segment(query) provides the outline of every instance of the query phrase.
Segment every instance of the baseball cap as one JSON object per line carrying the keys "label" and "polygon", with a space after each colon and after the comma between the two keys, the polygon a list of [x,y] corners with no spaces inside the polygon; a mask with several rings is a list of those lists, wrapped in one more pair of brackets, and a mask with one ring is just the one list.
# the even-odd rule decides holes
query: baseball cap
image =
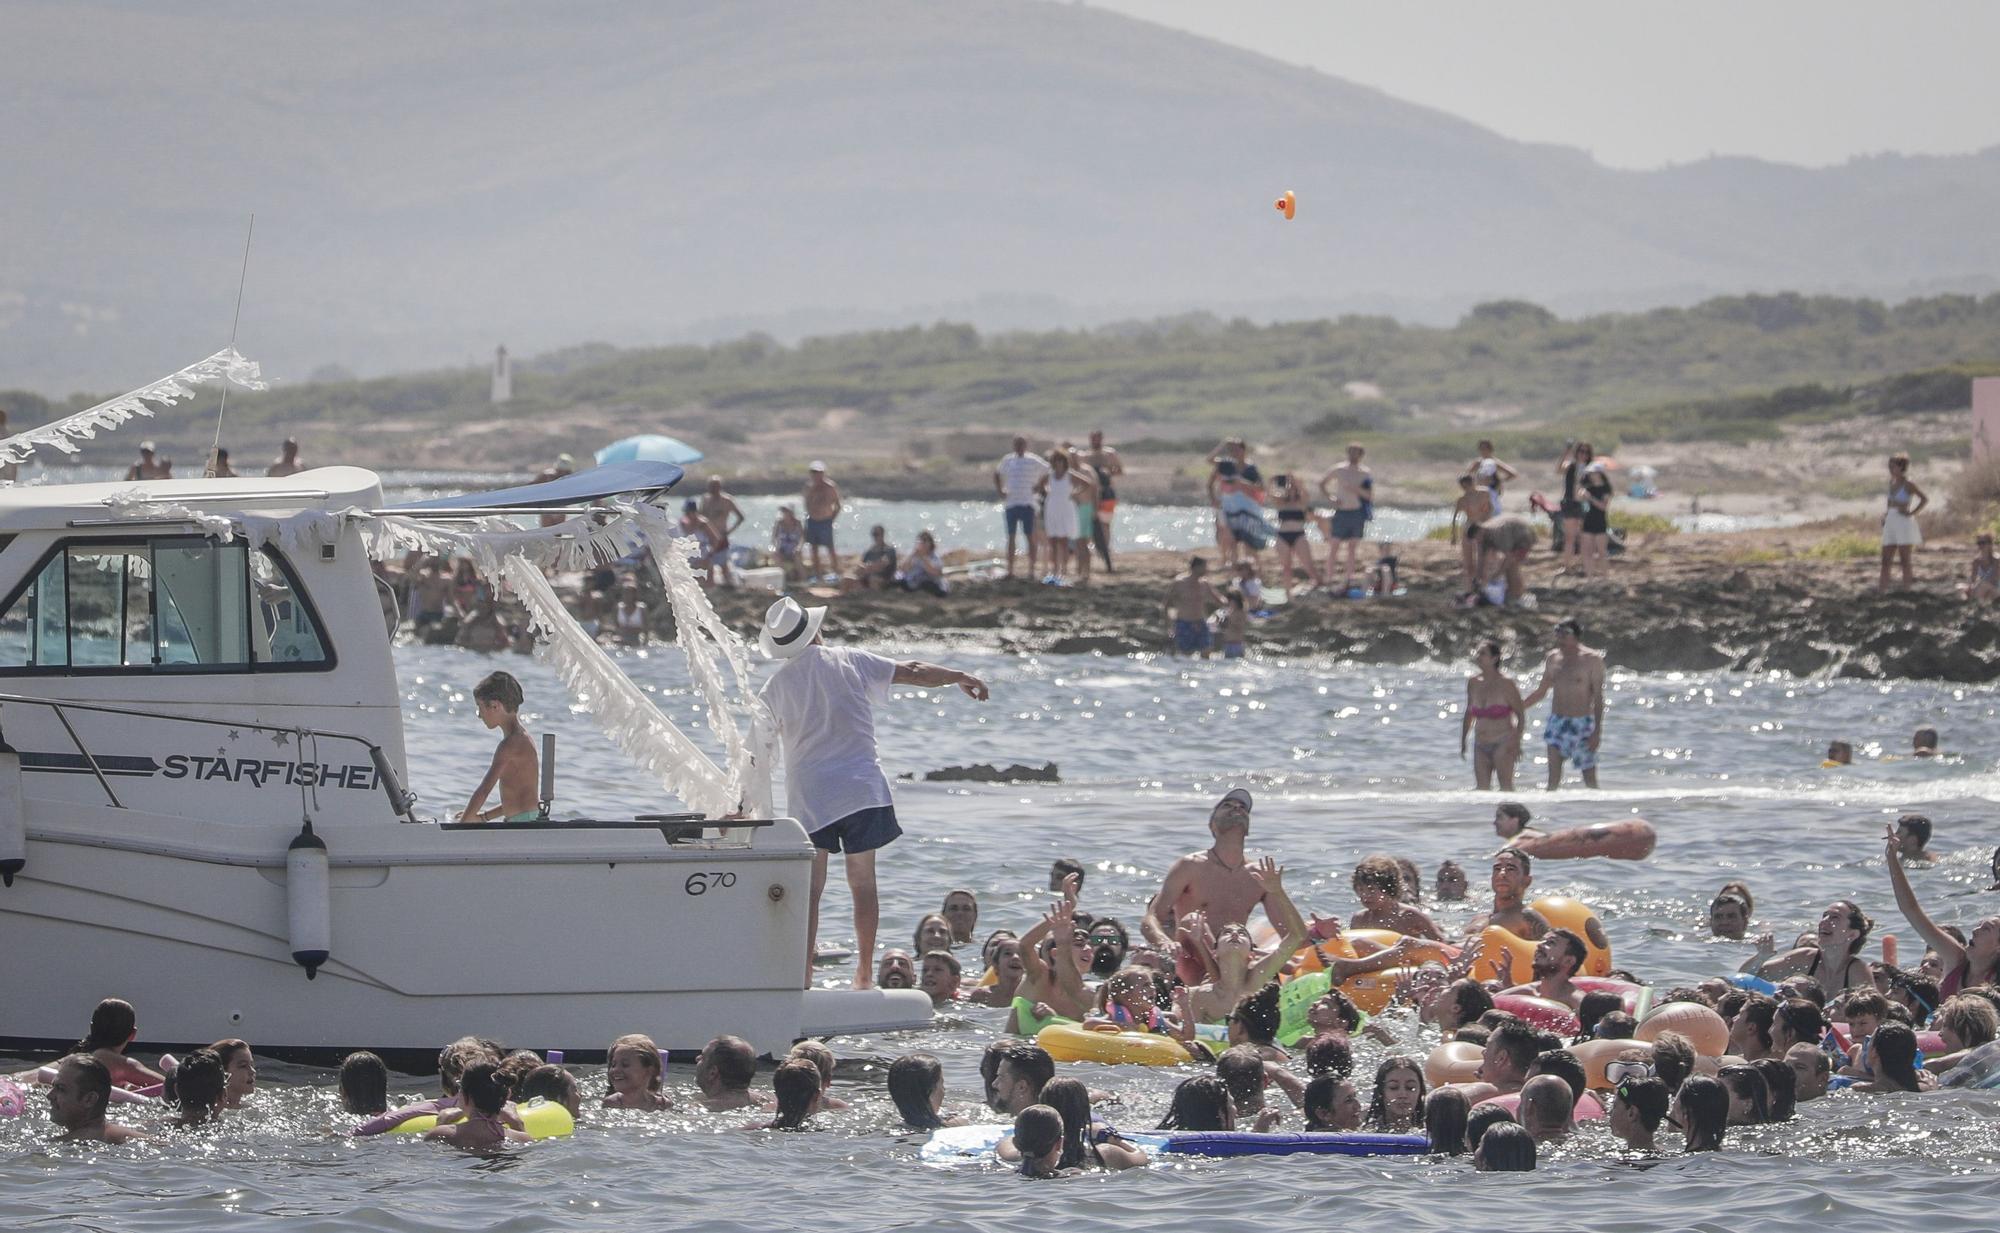
{"label": "baseball cap", "polygon": [[825,462],[818,460],[813,460],[809,466],[809,471],[814,472],[825,472],[827,469]]}
{"label": "baseball cap", "polygon": [[1239,787],[1231,789],[1218,801],[1218,807],[1222,804],[1232,802],[1238,803],[1247,811],[1253,809],[1254,802],[1251,793],[1247,790]]}

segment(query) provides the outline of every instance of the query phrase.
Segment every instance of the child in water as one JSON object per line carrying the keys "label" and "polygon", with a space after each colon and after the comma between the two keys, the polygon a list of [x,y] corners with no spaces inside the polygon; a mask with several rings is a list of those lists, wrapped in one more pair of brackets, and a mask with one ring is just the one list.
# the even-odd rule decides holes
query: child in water
{"label": "child in water", "polygon": [[1134,1031],[1181,1035],[1180,1020],[1158,1009],[1156,988],[1150,971],[1139,968],[1124,968],[1113,974],[1103,985],[1101,1008],[1085,1017],[1083,1024],[1087,1029],[1102,1031]]}
{"label": "child in water", "polygon": [[1227,605],[1220,617],[1219,639],[1225,659],[1239,659],[1245,657],[1245,639],[1247,634],[1248,608],[1248,599],[1242,591],[1232,589],[1227,595]]}
{"label": "child in water", "polygon": [[487,1149],[508,1141],[527,1142],[530,1136],[503,1123],[502,1116],[510,1091],[497,1066],[489,1062],[482,1062],[467,1069],[461,1080],[461,1092],[465,1102],[463,1119],[452,1124],[437,1127],[425,1133],[425,1138],[468,1150]]}
{"label": "child in water", "polygon": [[[525,698],[518,680],[506,671],[494,671],[478,684],[474,692],[478,716],[485,726],[503,733],[488,771],[459,816],[463,823],[484,823],[498,818],[510,822],[528,822],[540,817],[538,758],[533,741],[519,720],[519,711]],[[486,799],[498,787],[501,804],[485,810]]]}
{"label": "child in water", "polygon": [[663,1112],[673,1106],[662,1090],[664,1063],[658,1046],[646,1035],[633,1034],[619,1037],[607,1051],[607,1083],[609,1091],[602,1101],[602,1107]]}

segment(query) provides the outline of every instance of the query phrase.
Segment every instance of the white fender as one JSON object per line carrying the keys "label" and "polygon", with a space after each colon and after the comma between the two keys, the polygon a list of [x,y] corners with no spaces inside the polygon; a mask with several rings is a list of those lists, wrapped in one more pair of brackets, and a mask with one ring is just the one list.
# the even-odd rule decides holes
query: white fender
{"label": "white fender", "polygon": [[26,830],[19,754],[12,749],[0,748],[0,885],[11,887],[17,874],[24,868],[26,861]]}
{"label": "white fender", "polygon": [[317,969],[329,958],[331,941],[329,860],[326,847],[307,821],[289,846],[287,854],[287,888],[289,915],[289,937],[292,957],[305,971],[309,980],[316,977]]}

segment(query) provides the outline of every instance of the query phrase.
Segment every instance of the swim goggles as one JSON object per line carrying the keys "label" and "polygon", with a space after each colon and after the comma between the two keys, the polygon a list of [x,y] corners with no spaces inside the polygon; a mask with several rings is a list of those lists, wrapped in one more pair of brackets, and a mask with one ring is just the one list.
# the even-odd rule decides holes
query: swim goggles
{"label": "swim goggles", "polygon": [[1653,1063],[1646,1061],[1612,1061],[1606,1065],[1604,1073],[1607,1086],[1615,1089],[1628,1080],[1635,1081],[1656,1077]]}

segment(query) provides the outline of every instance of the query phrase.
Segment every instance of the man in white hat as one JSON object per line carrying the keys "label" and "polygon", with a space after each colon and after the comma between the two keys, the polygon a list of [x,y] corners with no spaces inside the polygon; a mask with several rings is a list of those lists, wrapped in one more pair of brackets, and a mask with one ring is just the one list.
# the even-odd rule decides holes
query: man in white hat
{"label": "man in white hat", "polygon": [[825,607],[803,608],[789,596],[774,603],[766,613],[759,643],[766,656],[783,662],[762,690],[784,748],[788,812],[807,830],[815,847],[807,955],[809,965],[816,950],[819,910],[831,853],[844,852],[847,878],[854,904],[856,935],[856,988],[871,988],[879,909],[875,865],[875,852],[901,835],[889,783],[880,765],[874,733],[873,705],[888,698],[892,683],[937,688],[956,685],[976,701],[988,698],[987,685],[970,674],[918,661],[897,662],[858,648],[825,646],[819,638]]}
{"label": "man in white hat", "polygon": [[125,478],[127,482],[164,478],[170,475],[170,463],[165,463],[157,458],[155,443],[149,440],[140,443],[138,460],[128,468]]}
{"label": "man in white hat", "polygon": [[815,459],[810,465],[808,480],[803,493],[803,503],[806,511],[805,542],[810,554],[810,575],[815,578],[823,577],[820,561],[822,547],[830,558],[831,574],[838,577],[841,567],[834,539],[835,522],[843,507],[838,487],[828,476],[826,463]]}

